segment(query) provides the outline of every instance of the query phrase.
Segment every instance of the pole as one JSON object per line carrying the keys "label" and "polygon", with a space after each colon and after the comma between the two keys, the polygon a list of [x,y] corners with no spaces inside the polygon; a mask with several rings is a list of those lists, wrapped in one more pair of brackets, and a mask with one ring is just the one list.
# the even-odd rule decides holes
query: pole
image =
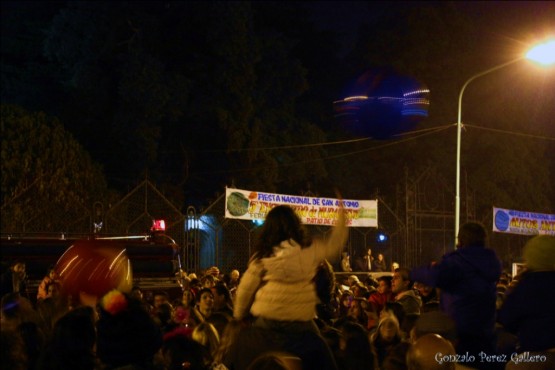
{"label": "pole", "polygon": [[465,82],[460,91],[458,99],[458,109],[457,132],[456,166],[456,184],[455,207],[455,249],[458,242],[458,235],[460,223],[460,178],[461,156],[461,147],[462,125],[462,100],[463,94],[467,86],[474,80],[480,77],[524,59],[523,57],[518,58],[491,68],[474,75]]}

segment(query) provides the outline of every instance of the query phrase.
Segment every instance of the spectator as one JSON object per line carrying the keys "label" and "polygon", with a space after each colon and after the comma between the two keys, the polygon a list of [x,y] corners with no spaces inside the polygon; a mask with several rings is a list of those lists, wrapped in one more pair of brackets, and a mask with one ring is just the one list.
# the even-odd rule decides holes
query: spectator
{"label": "spectator", "polygon": [[19,332],[14,330],[7,330],[3,327],[0,333],[0,356],[2,368],[13,370],[28,370],[28,360],[24,342]]}
{"label": "spectator", "polygon": [[368,248],[366,253],[363,258],[363,265],[364,269],[361,271],[369,272],[373,271],[374,263],[375,260],[373,256],[372,257],[372,252],[370,248]]}
{"label": "spectator", "polygon": [[238,286],[240,279],[240,272],[236,269],[235,269],[230,272],[230,283],[229,285],[230,289]]}
{"label": "spectator", "polygon": [[225,366],[226,362],[229,366],[229,356],[231,352],[232,347],[237,344],[241,333],[243,329],[243,325],[242,322],[235,320],[230,320],[226,326],[220,338],[220,343],[216,352],[214,356],[214,365],[218,365],[222,364]]}
{"label": "spectator", "polygon": [[399,268],[395,270],[392,281],[392,291],[395,295],[394,300],[402,305],[405,317],[409,315],[416,315],[420,314],[422,302],[421,298],[414,292],[411,279],[409,277],[410,271],[406,268]]}
{"label": "spectator", "polygon": [[354,296],[357,298],[363,298],[367,299],[368,293],[368,289],[360,282],[353,284],[351,288],[352,291]]}
{"label": "spectator", "polygon": [[541,235],[532,238],[526,244],[523,251],[523,258],[526,266],[526,270],[513,290],[508,294],[500,311],[498,320],[506,330],[517,335],[519,344],[517,351],[521,353],[525,352],[532,356],[537,355],[547,357],[547,362],[531,364],[510,362],[506,369],[532,369],[532,364],[534,369],[551,369],[555,368],[555,321],[555,301],[550,293],[555,285],[555,236]]}
{"label": "spectator", "polygon": [[366,300],[362,298],[354,298],[350,306],[348,311],[347,316],[350,320],[364,326],[366,328],[368,324],[368,316],[365,309],[367,307],[362,305],[368,304]]}
{"label": "spectator", "polygon": [[203,350],[202,345],[197,342],[184,332],[176,331],[164,335],[164,339],[161,351],[164,370],[182,370],[186,369],[191,370],[205,370],[209,369],[204,365]]}
{"label": "spectator", "polygon": [[339,303],[338,318],[343,318],[347,316],[348,312],[353,300],[354,300],[354,296],[352,292],[349,290],[344,290],[340,296]]}
{"label": "spectator", "polygon": [[350,255],[346,252],[345,251],[342,255],[341,266],[342,271],[345,272],[351,272],[353,271],[351,265],[350,259]]}
{"label": "spectator", "polygon": [[207,273],[200,279],[201,287],[204,288],[208,288],[210,289],[215,286],[216,282],[216,277],[215,279],[214,275]]}
{"label": "spectator", "polygon": [[377,313],[380,313],[388,302],[394,301],[395,295],[392,291],[392,276],[383,276],[378,279],[378,286],[376,291],[371,294],[368,300],[372,305]]}
{"label": "spectator", "polygon": [[400,267],[399,263],[395,262],[393,262],[391,266],[391,272],[393,273],[396,269]]}
{"label": "spectator", "polygon": [[222,282],[218,282],[215,286],[211,288],[213,294],[214,300],[213,308],[213,312],[217,312],[222,313],[228,315],[231,319],[233,316],[233,305],[230,292],[226,285]]}
{"label": "spectator", "polygon": [[214,357],[218,349],[220,340],[218,333],[215,327],[211,324],[207,322],[202,322],[193,329],[192,335],[192,339],[201,344],[203,348],[203,352],[204,364],[207,367],[211,365],[214,360]]}
{"label": "spectator", "polygon": [[351,291],[354,284],[356,284],[360,283],[360,282],[359,278],[356,275],[352,274],[354,275],[349,275],[347,279],[347,285]]}
{"label": "spectator", "polygon": [[454,356],[456,353],[452,344],[437,334],[426,334],[418,339],[411,347],[408,351],[406,361],[409,370],[455,370],[455,362],[450,360],[444,361],[438,360],[438,353],[442,356]]}
{"label": "spectator", "polygon": [[34,370],[38,359],[44,344],[44,337],[43,333],[40,328],[35,322],[28,321],[22,323],[18,325],[17,329],[23,340],[25,346],[26,356],[28,360],[28,369]]}
{"label": "spectator", "polygon": [[58,320],[55,324],[52,336],[49,342],[40,357],[37,367],[38,370],[72,370],[76,369],[89,370],[101,369],[101,365],[94,352],[96,340],[96,332],[95,328],[96,314],[93,308],[88,306],[81,306],[68,312]]}
{"label": "spectator", "polygon": [[154,320],[159,326],[163,334],[167,333],[174,329],[178,324],[174,320],[174,309],[172,305],[168,303],[162,303],[155,312],[153,316]]}
{"label": "spectator", "polygon": [[340,330],[341,334],[339,342],[339,351],[336,358],[339,369],[343,370],[374,369],[376,364],[372,350],[368,333],[364,326],[352,321],[345,321],[338,329]]}
{"label": "spectator", "polygon": [[59,277],[54,266],[50,266],[47,271],[47,273],[44,277],[39,285],[38,290],[37,297],[37,301],[47,298],[49,295],[48,291],[48,287],[53,283],[60,283]]}
{"label": "spectator", "polygon": [[188,289],[185,289],[182,294],[181,304],[179,304],[185,308],[191,308],[195,306],[196,299],[195,294],[192,290]]}
{"label": "spectator", "polygon": [[379,321],[376,331],[371,335],[370,339],[373,353],[375,354],[379,369],[381,369],[386,358],[389,355],[396,352],[396,347],[400,345],[403,341],[399,322],[393,312],[385,311]]}
{"label": "spectator", "polygon": [[183,291],[181,300],[177,303],[174,311],[174,315],[173,319],[179,326],[193,328],[198,324],[194,310],[195,310],[195,305],[196,299],[194,294],[191,289],[187,289]]}
{"label": "spectator", "polygon": [[303,370],[302,360],[292,354],[281,351],[270,351],[261,354],[261,355],[254,359],[252,363],[248,366],[247,370]]}
{"label": "spectator", "polygon": [[[467,223],[461,226],[458,237],[458,247],[456,251],[446,254],[439,263],[414,269],[411,274],[412,279],[432,287],[441,288],[440,308],[456,322],[459,342],[456,349],[458,354],[470,354],[476,357],[481,352],[491,355],[495,354],[495,340],[494,336],[495,324],[496,284],[501,272],[501,264],[494,251],[486,247],[487,232],[481,224],[475,223]],[[493,364],[477,361],[470,366],[492,368]]]}
{"label": "spectator", "polygon": [[366,287],[368,294],[366,298],[369,298],[371,294],[377,291],[378,284],[378,280],[374,279],[372,276],[372,274],[368,274],[365,278],[362,284]]}
{"label": "spectator", "polygon": [[373,271],[376,272],[386,272],[387,270],[387,265],[384,258],[384,255],[380,253],[377,258],[374,262],[373,267]]}
{"label": "spectator", "polygon": [[[250,312],[256,319],[254,326],[282,333],[290,340],[290,345],[296,347],[299,351],[294,353],[303,359],[303,363],[310,363],[303,358],[301,344],[302,338],[310,337],[310,332],[315,346],[321,348],[320,358],[316,358],[325,368],[335,367],[328,348],[313,320],[316,314],[316,306],[319,302],[313,280],[317,268],[324,259],[332,259],[339,254],[346,242],[347,232],[344,209],[340,201],[339,218],[328,239],[324,241],[312,240],[301,224],[300,220],[291,207],[283,205],[274,207],[268,214],[260,233],[260,237],[256,245],[254,254],[238,288],[234,311],[235,318],[242,319]],[[309,365],[315,367],[319,364],[315,362]],[[330,356],[327,362],[325,356]]]}
{"label": "spectator", "polygon": [[220,337],[222,336],[225,329],[230,321],[232,320],[232,316],[229,316],[229,315],[222,312],[214,312],[207,318],[206,322],[212,324],[215,328],[217,332]]}
{"label": "spectator", "polygon": [[168,292],[162,291],[157,291],[154,293],[153,300],[153,309],[156,311],[161,305],[166,303],[170,304]]}
{"label": "spectator", "polygon": [[150,315],[143,308],[141,302],[115,290],[110,292],[102,298],[99,307],[100,316],[97,325],[97,352],[98,356],[105,366],[105,370],[111,370],[122,367],[133,370],[153,369],[154,364],[154,356],[162,346],[162,335],[160,329]]}
{"label": "spectator", "polygon": [[132,287],[130,294],[131,298],[133,298],[141,302],[144,309],[148,312],[153,312],[153,306],[145,299],[143,291],[138,285],[136,285]]}
{"label": "spectator", "polygon": [[34,309],[31,302],[27,298],[23,297],[18,293],[10,293],[3,296],[1,300],[1,314],[0,321],[2,330],[16,330],[19,324],[30,321],[35,323],[39,322],[37,313]]}
{"label": "spectator", "polygon": [[419,282],[415,282],[414,287],[419,294],[422,301],[422,311],[426,311],[439,310],[439,296],[436,288],[431,287]]}
{"label": "spectator", "polygon": [[324,260],[319,265],[313,280],[316,288],[316,292],[320,302],[316,305],[317,317],[322,320],[328,325],[331,325],[333,319],[337,318],[334,304],[332,302],[334,298],[334,291],[336,283],[332,265],[326,260]]}
{"label": "spectator", "polygon": [[457,343],[457,334],[456,323],[451,318],[441,311],[431,311],[422,313],[417,320],[413,329],[410,334],[410,338],[413,343],[419,338],[427,334],[436,334],[451,342],[454,347]]}
{"label": "spectator", "polygon": [[62,294],[62,286],[60,282],[58,281],[54,281],[47,285],[46,299],[47,298],[61,299],[65,299],[65,298]]}
{"label": "spectator", "polygon": [[201,323],[205,321],[212,314],[214,303],[214,297],[211,288],[202,288],[197,295],[197,300],[196,305],[193,311],[195,320],[197,323]]}
{"label": "spectator", "polygon": [[6,294],[11,293],[18,293],[22,296],[28,298],[27,287],[27,282],[26,267],[25,262],[18,260],[11,262],[9,269],[3,273],[0,277],[0,297],[2,297]]}
{"label": "spectator", "polygon": [[235,300],[236,292],[238,286],[240,281],[240,272],[235,269],[230,272],[229,279],[228,287],[230,291],[233,302]]}

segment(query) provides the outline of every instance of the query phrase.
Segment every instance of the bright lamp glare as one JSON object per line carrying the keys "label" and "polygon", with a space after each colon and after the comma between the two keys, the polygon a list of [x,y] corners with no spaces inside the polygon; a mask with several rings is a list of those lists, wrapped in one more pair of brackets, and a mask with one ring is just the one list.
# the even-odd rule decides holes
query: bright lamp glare
{"label": "bright lamp glare", "polygon": [[533,48],[526,54],[526,58],[527,58],[543,65],[549,65],[555,63],[555,39],[541,44]]}

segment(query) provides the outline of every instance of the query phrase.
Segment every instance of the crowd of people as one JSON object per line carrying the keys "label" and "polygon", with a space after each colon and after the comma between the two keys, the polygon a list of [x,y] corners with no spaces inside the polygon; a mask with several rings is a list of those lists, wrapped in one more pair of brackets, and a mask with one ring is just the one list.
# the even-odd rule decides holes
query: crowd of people
{"label": "crowd of people", "polygon": [[268,214],[246,271],[233,270],[225,273],[214,267],[201,272],[179,275],[183,295],[177,299],[157,290],[149,301],[140,287],[136,286],[128,293],[114,289],[99,299],[95,307],[76,304],[63,295],[63,286],[54,269],[49,269],[36,294],[36,304],[23,296],[24,262],[16,261],[2,277],[1,356],[2,368],[17,370],[174,370],[337,369],[341,370],[448,369],[555,369],[555,303],[550,292],[555,284],[555,237],[542,235],[531,238],[522,251],[527,270],[515,277],[503,271],[495,252],[487,247],[486,230],[478,223],[467,223],[460,228],[458,248],[437,262],[410,269],[401,267],[375,280],[370,273],[365,279],[334,273],[331,261],[340,254],[347,237],[343,212],[326,240],[313,239],[305,230],[291,208],[279,205]]}

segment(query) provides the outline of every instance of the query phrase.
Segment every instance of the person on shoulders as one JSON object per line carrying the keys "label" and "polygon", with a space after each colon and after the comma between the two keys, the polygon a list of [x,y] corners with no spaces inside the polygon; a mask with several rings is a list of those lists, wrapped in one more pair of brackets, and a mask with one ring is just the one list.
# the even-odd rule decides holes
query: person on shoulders
{"label": "person on shoulders", "polygon": [[[254,253],[238,287],[234,310],[234,318],[240,320],[245,319],[250,312],[255,318],[254,327],[276,333],[285,338],[286,347],[295,350],[297,355],[311,368],[326,369],[335,369],[336,365],[330,350],[320,333],[314,321],[319,300],[313,279],[320,263],[324,260],[333,260],[339,255],[345,244],[348,234],[342,200],[339,200],[338,217],[329,237],[325,240],[311,238],[292,207],[285,205],[276,206],[268,213],[261,229]],[[308,351],[309,346],[317,349]]]}

